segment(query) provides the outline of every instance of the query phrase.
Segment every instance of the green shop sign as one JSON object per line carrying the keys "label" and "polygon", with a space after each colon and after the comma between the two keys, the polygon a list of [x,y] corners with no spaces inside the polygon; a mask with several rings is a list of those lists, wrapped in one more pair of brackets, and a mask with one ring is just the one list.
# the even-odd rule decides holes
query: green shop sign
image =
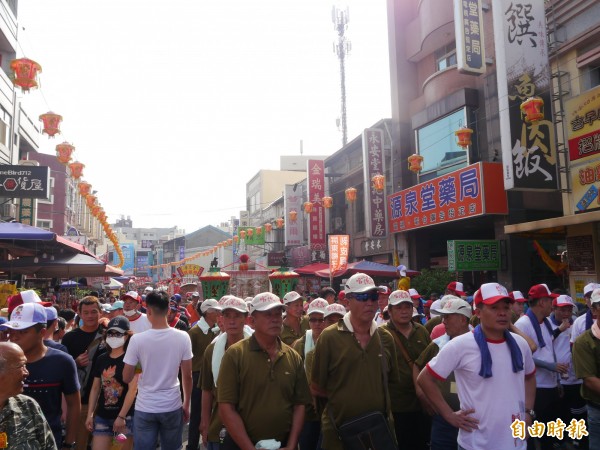
{"label": "green shop sign", "polygon": [[500,242],[496,240],[447,240],[448,262],[448,271],[454,272],[459,271],[501,270],[501,259]]}

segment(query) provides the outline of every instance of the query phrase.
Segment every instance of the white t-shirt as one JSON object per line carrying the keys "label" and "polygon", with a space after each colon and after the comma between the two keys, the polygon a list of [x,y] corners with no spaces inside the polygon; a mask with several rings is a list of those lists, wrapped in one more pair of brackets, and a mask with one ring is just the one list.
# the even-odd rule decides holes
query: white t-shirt
{"label": "white t-shirt", "polygon": [[[553,342],[552,336],[544,323],[540,323],[540,327],[543,339],[546,344],[543,348],[539,346],[537,337],[529,316],[525,315],[516,320],[515,326],[532,339],[534,343],[538,346],[537,350],[533,353],[533,357],[542,361],[553,363],[555,362]],[[558,386],[558,377],[557,373],[538,366],[536,373],[536,382],[537,388],[553,388]]]}
{"label": "white t-shirt", "polygon": [[192,359],[192,350],[190,337],[187,333],[177,329],[169,327],[164,329],[150,329],[143,333],[133,335],[130,339],[124,362],[135,367],[139,363],[142,370],[138,383],[138,392],[136,400],[135,409],[144,412],[153,413],[172,412],[182,407],[182,403],[178,378],[178,374],[181,362]]}
{"label": "white t-shirt", "polygon": [[574,343],[578,337],[586,331],[585,327],[586,325],[586,314],[583,314],[575,319],[570,329],[571,329],[570,343]]}
{"label": "white t-shirt", "polygon": [[145,313],[140,313],[137,319],[133,319],[128,318],[130,322],[130,328],[135,334],[143,332],[152,328],[151,324],[147,317]]}
{"label": "white t-shirt", "polygon": [[[582,380],[578,379],[575,375],[574,369],[572,361],[571,343],[570,343],[573,324],[569,328],[560,333],[554,340],[554,349],[557,362],[562,363],[569,363],[569,370],[568,372],[569,376],[566,380],[561,378],[561,384],[566,385],[572,385],[581,384]],[[553,331],[559,327],[551,320],[550,321]]]}
{"label": "white t-shirt", "polygon": [[479,420],[478,429],[471,432],[459,431],[458,443],[467,450],[493,450],[526,449],[527,445],[526,441],[513,438],[510,426],[515,419],[525,420],[525,375],[535,373],[535,367],[530,350],[525,340],[516,334],[512,334],[521,350],[524,361],[524,370],[514,373],[512,369],[511,351],[505,341],[488,341],[488,347],[491,355],[493,377],[483,378],[479,373],[481,366],[481,354],[473,333],[469,332],[454,338],[444,345],[439,354],[426,365],[432,376],[445,380],[453,371],[456,380],[461,409],[474,409],[472,416]]}

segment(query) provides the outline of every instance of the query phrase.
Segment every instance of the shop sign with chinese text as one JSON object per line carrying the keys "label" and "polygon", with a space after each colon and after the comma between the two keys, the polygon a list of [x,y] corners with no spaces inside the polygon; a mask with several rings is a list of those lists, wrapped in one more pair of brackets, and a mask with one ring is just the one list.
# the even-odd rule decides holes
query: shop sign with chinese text
{"label": "shop sign with chinese text", "polygon": [[48,199],[49,191],[49,174],[50,168],[46,166],[14,165],[2,165],[0,168],[0,197],[11,198],[22,198],[26,199],[31,198],[44,199]]}
{"label": "shop sign with chinese text", "polygon": [[325,194],[324,160],[307,160],[308,184],[308,201],[313,203],[313,212],[308,216],[309,230],[309,245],[312,251],[321,251],[326,249],[325,211],[321,203],[321,200]]}
{"label": "shop sign with chinese text", "polygon": [[[302,244],[303,238],[303,227],[302,194],[303,190],[301,185],[297,184],[298,185],[285,185],[284,192],[285,227],[285,246],[297,246]],[[292,221],[290,215],[290,211],[296,211],[297,215],[296,220]]]}
{"label": "shop sign with chinese text", "polygon": [[483,0],[454,0],[454,16],[456,43],[457,61],[458,71],[465,73],[481,74],[486,72],[485,59],[485,51],[483,25],[483,18],[481,5]]}
{"label": "shop sign with chinese text", "polygon": [[330,273],[342,272],[346,270],[347,268],[349,253],[349,248],[350,242],[349,235],[329,235],[329,265]]}
{"label": "shop sign with chinese text", "polygon": [[[504,185],[505,189],[528,190],[558,190],[557,161],[554,126],[552,118],[551,82],[549,68],[544,0],[533,0],[526,2],[515,2],[511,0],[495,0],[491,3],[493,7],[494,32],[497,66],[503,69],[497,71],[499,109]],[[541,120],[529,123],[525,121],[519,106],[530,97],[540,97],[544,103],[542,110],[544,116]]]}
{"label": "shop sign with chinese text", "polygon": [[385,175],[384,144],[384,135],[383,130],[375,128],[364,129],[362,137],[365,196],[365,232],[367,237],[380,238],[387,236],[385,198],[385,184],[382,191],[377,191],[374,187],[372,181],[373,175]]}
{"label": "shop sign with chinese text", "polygon": [[477,163],[461,169],[401,191],[388,196],[388,213],[390,230],[396,233],[452,221],[466,219],[485,214],[508,214],[506,194],[502,187],[502,166],[497,163]]}
{"label": "shop sign with chinese text", "polygon": [[501,270],[501,259],[500,242],[496,240],[447,240],[448,262],[448,271],[454,272],[459,271],[470,271]]}

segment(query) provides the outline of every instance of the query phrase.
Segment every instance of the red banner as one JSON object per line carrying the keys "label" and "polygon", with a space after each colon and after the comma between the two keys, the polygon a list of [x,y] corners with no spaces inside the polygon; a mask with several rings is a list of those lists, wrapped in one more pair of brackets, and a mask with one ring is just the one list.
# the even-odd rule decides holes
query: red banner
{"label": "red banner", "polygon": [[320,200],[325,194],[324,160],[307,160],[308,178],[308,201],[313,203],[313,210],[309,217],[309,244],[311,250],[323,251],[326,247],[325,218],[325,212]]}
{"label": "red banner", "polygon": [[330,273],[333,274],[337,272],[344,272],[347,268],[349,252],[349,246],[350,240],[348,235],[330,235],[328,244],[329,246],[329,265]]}

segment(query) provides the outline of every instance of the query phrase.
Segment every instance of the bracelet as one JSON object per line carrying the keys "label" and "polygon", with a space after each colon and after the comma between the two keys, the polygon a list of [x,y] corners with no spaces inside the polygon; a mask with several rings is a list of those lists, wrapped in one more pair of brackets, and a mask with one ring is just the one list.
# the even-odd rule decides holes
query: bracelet
{"label": "bracelet", "polygon": [[126,421],[126,418],[121,416],[119,416],[116,418],[123,419],[121,420]]}

